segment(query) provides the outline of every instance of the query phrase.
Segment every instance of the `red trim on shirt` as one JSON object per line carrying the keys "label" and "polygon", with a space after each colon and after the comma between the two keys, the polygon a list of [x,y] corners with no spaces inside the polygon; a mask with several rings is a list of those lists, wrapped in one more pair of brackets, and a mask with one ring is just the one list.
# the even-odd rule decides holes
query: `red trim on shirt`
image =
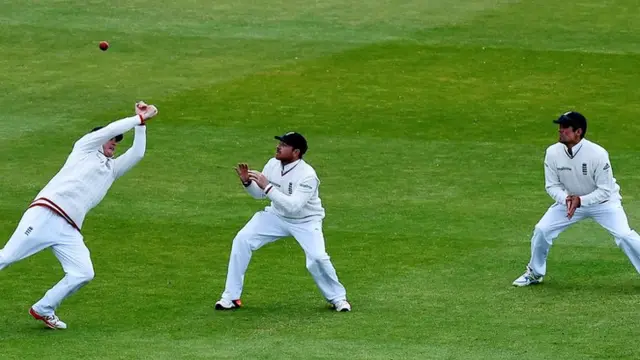
{"label": "red trim on shirt", "polygon": [[48,208],[63,218],[71,225],[77,230],[80,231],[80,229],[64,210],[52,201],[46,198],[42,197],[33,201],[28,208],[31,208],[36,206],[40,206]]}

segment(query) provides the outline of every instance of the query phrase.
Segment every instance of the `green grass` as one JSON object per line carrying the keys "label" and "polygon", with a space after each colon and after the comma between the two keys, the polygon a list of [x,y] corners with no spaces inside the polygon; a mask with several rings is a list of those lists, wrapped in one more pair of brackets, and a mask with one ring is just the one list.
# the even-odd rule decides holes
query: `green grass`
{"label": "green grass", "polygon": [[[509,283],[522,272],[528,259],[530,232],[551,201],[544,191],[542,163],[545,148],[557,139],[551,120],[566,110],[577,109],[590,119],[588,137],[608,148],[632,227],[640,222],[640,152],[637,148],[640,44],[639,14],[634,1],[399,1],[312,2],[281,0],[265,5],[245,0],[215,2],[188,0],[154,2],[18,1],[0,3],[0,145],[1,233],[8,240],[27,204],[63,163],[73,141],[94,126],[130,115],[136,99],[158,104],[160,115],[149,125],[147,157],[115,185],[104,201],[87,217],[83,232],[96,269],[96,279],[62,305],[57,314],[71,326],[67,331],[47,331],[28,317],[27,309],[63,275],[52,253],[45,251],[0,272],[0,359],[637,359],[640,278],[608,233],[590,221],[575,225],[559,237],[551,252],[545,285],[514,290]],[[307,158],[322,179],[321,196],[327,210],[325,229],[327,248],[355,310],[351,314],[330,313],[306,270],[302,250],[290,237],[256,251],[245,280],[244,309],[233,313],[214,313],[213,306],[223,289],[231,240],[253,213],[266,205],[245,195],[232,168],[240,160],[260,169],[274,151],[273,136],[291,130],[303,132],[311,143]],[[98,51],[99,40],[111,41],[108,52]]]}

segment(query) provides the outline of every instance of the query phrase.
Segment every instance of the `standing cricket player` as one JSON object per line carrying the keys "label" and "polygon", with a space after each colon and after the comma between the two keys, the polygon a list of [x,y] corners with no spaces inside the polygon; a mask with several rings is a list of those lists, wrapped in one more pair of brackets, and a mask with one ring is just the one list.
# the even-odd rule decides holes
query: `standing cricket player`
{"label": "standing cricket player", "polygon": [[293,236],[305,252],[307,268],[325,299],[329,302],[336,311],[344,312],[351,311],[351,306],[346,298],[346,290],[339,281],[335,270],[325,249],[325,244],[322,228],[322,223],[325,213],[319,197],[319,180],[314,169],[301,158],[307,151],[307,141],[300,133],[290,132],[282,136],[275,137],[279,142],[276,149],[275,157],[268,161],[262,172],[249,170],[247,164],[239,164],[236,170],[247,192],[256,199],[270,198],[271,204],[263,210],[257,213],[251,219],[237,234],[233,241],[229,263],[225,289],[220,300],[215,305],[216,310],[231,310],[241,306],[240,298],[243,287],[244,276],[252,256],[252,252],[267,244],[287,236]]}
{"label": "standing cricket player", "polygon": [[[157,110],[155,106],[140,102],[135,105],[136,115],[113,122],[103,127],[97,127],[77,141],[62,168],[39,193],[23,215],[14,233],[0,252],[0,270],[18,261],[50,247],[62,266],[65,273],[65,277],[52,288],[36,303],[28,311],[35,319],[43,321],[48,327],[55,329],[66,329],[67,325],[56,316],[55,311],[64,299],[71,295],[94,278],[94,271],[88,248],[84,244],[81,228],[86,215],[89,211],[100,203],[115,180],[123,175],[143,158],[146,146],[146,131],[145,122],[157,114]],[[132,147],[119,158],[113,157],[117,145],[123,138],[122,134],[135,127],[135,135]]]}
{"label": "standing cricket player", "polygon": [[554,239],[569,226],[583,219],[591,218],[607,230],[615,239],[616,243],[625,253],[638,272],[640,272],[640,236],[629,227],[627,218],[621,203],[620,189],[613,175],[607,151],[600,146],[584,138],[587,130],[587,122],[584,116],[577,112],[572,111],[562,115],[553,122],[559,124],[559,143],[550,146],[546,151],[544,166],[546,191],[555,201],[535,226],[531,242],[531,258],[524,274],[513,282],[513,286],[526,286],[541,283],[546,272],[546,262],[549,250]]}

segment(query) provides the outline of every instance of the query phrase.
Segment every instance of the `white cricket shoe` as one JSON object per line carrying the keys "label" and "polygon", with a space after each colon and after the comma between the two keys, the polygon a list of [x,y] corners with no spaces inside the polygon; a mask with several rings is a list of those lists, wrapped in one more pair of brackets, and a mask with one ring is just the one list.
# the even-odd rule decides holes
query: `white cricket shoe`
{"label": "white cricket shoe", "polygon": [[333,307],[335,311],[340,312],[349,312],[351,311],[351,307],[350,303],[346,300],[340,300],[333,303]]}
{"label": "white cricket shoe", "polygon": [[532,269],[528,266],[527,267],[526,272],[514,281],[511,285],[521,287],[542,283],[544,277],[542,276],[537,276],[533,273]]}
{"label": "white cricket shoe", "polygon": [[29,313],[34,319],[39,320],[44,322],[47,327],[54,329],[66,329],[67,327],[66,323],[62,322],[55,314],[48,316],[44,316],[39,314],[32,308],[30,308]]}
{"label": "white cricket shoe", "polygon": [[215,309],[218,310],[231,310],[236,309],[242,307],[242,303],[241,303],[240,299],[234,300],[229,300],[221,299],[215,303]]}

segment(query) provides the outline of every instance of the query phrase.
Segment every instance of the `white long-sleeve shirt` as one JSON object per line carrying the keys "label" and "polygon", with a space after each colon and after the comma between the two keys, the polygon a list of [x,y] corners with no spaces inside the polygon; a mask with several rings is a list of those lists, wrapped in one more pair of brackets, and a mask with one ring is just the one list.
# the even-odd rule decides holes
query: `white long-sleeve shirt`
{"label": "white long-sleeve shirt", "polygon": [[575,145],[570,154],[565,144],[557,143],[547,148],[544,162],[545,184],[547,193],[559,204],[566,204],[566,197],[570,195],[580,196],[581,206],[589,206],[611,200],[621,200],[620,188],[613,175],[608,153],[604,148],[586,139],[582,139],[579,143]]}
{"label": "white long-sleeve shirt", "polygon": [[285,220],[294,223],[322,220],[326,215],[319,196],[319,186],[320,182],[314,168],[301,159],[284,166],[279,160],[271,158],[264,167],[262,173],[269,180],[269,184],[263,191],[254,181],[244,188],[256,199],[270,198],[271,204],[265,208],[265,211],[273,213]]}
{"label": "white long-sleeve shirt", "polygon": [[[146,147],[146,128],[143,124],[142,118],[137,115],[116,121],[96,131],[87,134],[76,142],[64,165],[59,171],[39,193],[29,207],[42,206],[49,208],[61,216],[79,231],[87,213],[100,203],[115,180],[123,175],[143,158]],[[132,147],[122,155],[116,158],[111,158],[104,155],[102,146],[111,139],[130,130],[135,127],[135,135]]]}

